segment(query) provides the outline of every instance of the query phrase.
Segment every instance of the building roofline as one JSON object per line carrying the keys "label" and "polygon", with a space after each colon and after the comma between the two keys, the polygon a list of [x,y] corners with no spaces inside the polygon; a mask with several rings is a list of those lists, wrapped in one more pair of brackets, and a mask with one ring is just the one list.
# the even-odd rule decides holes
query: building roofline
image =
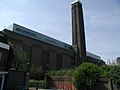
{"label": "building roofline", "polygon": [[48,36],[33,30],[20,25],[14,23],[6,28],[8,29],[6,30],[9,30],[20,34],[26,36],[30,37],[37,40],[42,41],[46,43],[48,43],[52,45],[60,47],[64,49],[71,50],[72,46],[72,45],[66,43],[61,41]]}

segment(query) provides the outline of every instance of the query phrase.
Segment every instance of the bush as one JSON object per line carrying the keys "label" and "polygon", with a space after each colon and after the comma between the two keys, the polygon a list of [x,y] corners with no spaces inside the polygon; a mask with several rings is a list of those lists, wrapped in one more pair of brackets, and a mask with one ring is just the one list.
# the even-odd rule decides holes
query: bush
{"label": "bush", "polygon": [[94,65],[96,64],[88,63],[84,63],[82,64],[74,71],[73,78],[73,82],[76,89],[79,90],[82,88],[85,88],[90,87],[95,84],[97,79],[99,78],[100,74],[100,72],[98,66]]}
{"label": "bush", "polygon": [[51,76],[72,76],[72,74],[74,71],[74,69],[62,69],[60,70],[59,70],[55,71],[57,70],[52,70],[47,73]]}
{"label": "bush", "polygon": [[120,86],[120,66],[111,66],[110,72],[109,75],[110,79],[112,80],[115,85]]}
{"label": "bush", "polygon": [[44,89],[45,85],[45,84],[44,80],[33,80],[33,79],[29,81],[29,86],[32,87],[36,87],[42,89]]}
{"label": "bush", "polygon": [[100,71],[101,78],[102,77],[108,77],[109,76],[110,66],[107,65],[103,65],[99,67]]}

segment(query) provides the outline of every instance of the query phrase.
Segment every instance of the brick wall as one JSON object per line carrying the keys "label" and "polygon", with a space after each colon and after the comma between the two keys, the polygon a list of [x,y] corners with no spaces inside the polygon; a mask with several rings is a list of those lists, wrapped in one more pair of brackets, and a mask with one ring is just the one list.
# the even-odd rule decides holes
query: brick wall
{"label": "brick wall", "polygon": [[72,82],[72,78],[68,76],[64,76],[60,77],[62,76],[58,76],[52,77],[46,76],[45,81],[46,79],[46,88],[53,89],[67,90],[75,90],[75,89]]}
{"label": "brick wall", "polygon": [[[46,76],[45,81],[46,79],[46,88],[53,89],[58,89],[62,90],[60,89],[65,90],[75,90],[75,89],[72,82],[72,77],[66,76],[53,76],[49,77],[51,76]],[[113,84],[111,80],[108,78],[100,78],[96,84],[90,88],[85,89],[88,90],[120,90],[120,88]],[[85,90],[81,88],[80,90]]]}

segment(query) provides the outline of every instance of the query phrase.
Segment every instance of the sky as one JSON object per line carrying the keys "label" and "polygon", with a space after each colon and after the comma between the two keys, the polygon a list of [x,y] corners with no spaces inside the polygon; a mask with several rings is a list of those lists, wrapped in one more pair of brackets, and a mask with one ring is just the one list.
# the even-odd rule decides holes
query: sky
{"label": "sky", "polygon": [[[72,44],[72,32],[71,13],[71,2],[74,0],[0,0],[0,30],[12,24],[12,23],[16,23],[38,32],[54,38],[69,44]],[[83,6],[84,19],[84,23],[86,39],[86,50],[97,55],[101,56],[102,59],[107,62],[110,58],[110,60],[114,60],[118,57],[120,57],[120,0],[80,0]]]}

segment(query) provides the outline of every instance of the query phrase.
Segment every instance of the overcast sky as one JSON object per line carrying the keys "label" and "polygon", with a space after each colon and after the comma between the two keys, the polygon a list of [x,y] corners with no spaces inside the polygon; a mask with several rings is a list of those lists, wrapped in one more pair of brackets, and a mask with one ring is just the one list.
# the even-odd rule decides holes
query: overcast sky
{"label": "overcast sky", "polygon": [[[71,44],[72,40],[72,32],[71,27],[72,29],[71,20],[71,2],[74,0],[0,0],[0,30],[4,29],[3,28],[8,26],[13,23],[18,23],[16,24],[22,25],[31,29],[49,36],[64,42]],[[81,0],[82,4],[83,4],[84,18],[84,22],[86,38],[86,44],[87,51],[91,52],[100,56],[106,61],[109,59],[114,60],[118,57],[120,57],[120,0]]]}

